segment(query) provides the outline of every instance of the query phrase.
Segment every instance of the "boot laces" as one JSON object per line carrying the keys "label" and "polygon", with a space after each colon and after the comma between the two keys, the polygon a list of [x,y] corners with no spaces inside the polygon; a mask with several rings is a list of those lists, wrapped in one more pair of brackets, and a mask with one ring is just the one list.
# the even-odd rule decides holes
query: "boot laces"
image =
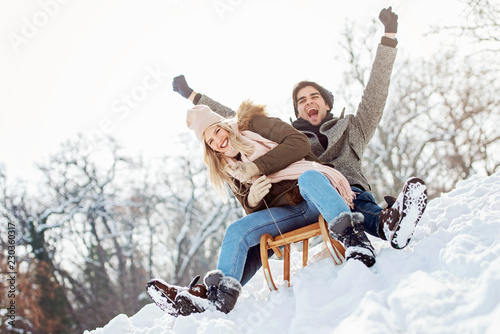
{"label": "boot laces", "polygon": [[344,232],[346,232],[343,237],[343,242],[347,247],[352,246],[363,246],[367,247],[369,242],[367,239],[363,229],[353,227],[348,229]]}
{"label": "boot laces", "polygon": [[208,287],[207,295],[207,299],[211,301],[215,301],[217,298],[217,292],[218,288],[214,285],[212,285]]}

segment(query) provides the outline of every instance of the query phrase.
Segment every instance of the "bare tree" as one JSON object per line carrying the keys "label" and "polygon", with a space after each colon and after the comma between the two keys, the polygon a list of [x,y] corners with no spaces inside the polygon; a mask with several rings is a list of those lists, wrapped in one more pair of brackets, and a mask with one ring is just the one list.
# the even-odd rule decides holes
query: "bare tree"
{"label": "bare tree", "polygon": [[463,5],[462,23],[454,26],[441,26],[433,28],[431,33],[440,33],[445,30],[462,37],[467,36],[475,43],[481,43],[475,46],[482,46],[481,50],[491,51],[496,52],[500,51],[500,1],[496,0],[460,0]]}
{"label": "bare tree", "polygon": [[[64,204],[47,210],[44,201],[40,198],[33,198],[27,194],[23,184],[15,184],[11,186],[17,191],[9,192],[6,174],[1,172],[0,177],[1,190],[0,199],[0,210],[1,216],[0,221],[3,226],[15,228],[15,247],[14,258],[18,280],[19,295],[16,296],[16,301],[21,308],[21,323],[19,328],[36,333],[41,333],[45,330],[64,333],[78,327],[78,320],[75,316],[70,301],[65,292],[61,281],[57,274],[56,264],[53,257],[54,249],[49,242],[51,238],[43,227],[47,225],[53,214],[64,214],[67,208]],[[6,238],[7,234],[1,233],[0,238],[1,248],[7,250],[10,245]],[[23,265],[24,271],[20,270],[19,264]],[[36,291],[33,295],[28,291]],[[33,284],[34,289],[28,285]]]}
{"label": "bare tree", "polygon": [[176,156],[169,157],[164,160],[154,169],[158,170],[155,183],[158,189],[154,191],[159,198],[154,212],[159,221],[151,230],[151,246],[150,254],[154,269],[151,274],[158,275],[176,284],[187,284],[197,274],[203,275],[207,271],[215,268],[221,243],[225,228],[232,222],[242,216],[242,210],[234,197],[229,197],[228,202],[223,202],[210,185],[207,178],[207,170],[203,163],[200,145],[187,137],[182,137],[183,153]]}
{"label": "bare tree", "polygon": [[[133,168],[132,161],[122,154],[118,145],[112,140],[102,141],[97,147],[81,139],[64,143],[60,152],[50,157],[47,162],[39,165],[44,177],[40,193],[34,196],[3,193],[2,206],[6,219],[15,221],[19,229],[18,245],[31,254],[32,258],[43,271],[33,283],[46,293],[41,296],[38,302],[46,313],[45,319],[49,321],[56,317],[64,317],[60,322],[66,330],[91,328],[104,324],[117,313],[134,313],[142,306],[136,297],[143,289],[146,276],[142,266],[140,253],[136,253],[131,237],[135,232],[134,225],[120,218],[120,210],[133,204],[121,190],[120,183]],[[53,284],[57,281],[57,286],[49,289]]]}
{"label": "bare tree", "polygon": [[[460,57],[457,52],[451,51],[434,56],[429,59],[402,59],[400,53],[393,73],[390,92],[382,120],[364,156],[364,170],[374,189],[374,193],[379,200],[384,194],[397,194],[408,176],[417,175],[426,179],[431,197],[452,189],[458,181],[476,173],[490,175],[499,169],[499,131],[493,124],[499,120],[499,111],[500,100],[495,92],[499,89],[495,74],[482,62]],[[349,60],[349,66],[345,71],[345,80],[339,90],[352,109],[359,100],[370,71],[371,63],[366,61],[366,55],[373,55],[374,43],[369,51],[359,46],[375,39],[371,30],[367,33],[358,33],[352,25],[346,29],[343,46],[346,55]]]}
{"label": "bare tree", "polygon": [[[32,195],[21,185],[7,187],[5,171],[0,169],[0,218],[4,222],[13,222],[17,229],[17,250],[29,271],[22,271],[21,275],[35,278],[31,283],[39,293],[26,300],[26,305],[34,304],[28,313],[26,324],[42,324],[41,328],[57,332],[72,332],[102,326],[119,313],[134,314],[151,299],[143,298],[146,282],[155,275],[179,284],[186,284],[194,274],[201,274],[215,267],[225,227],[243,214],[234,198],[223,204],[207,182],[206,171],[201,158],[199,145],[185,149],[186,153],[147,164],[140,159],[133,159],[126,155],[116,141],[110,138],[91,143],[81,137],[77,140],[64,143],[60,151],[38,166],[44,177],[37,195]],[[0,240],[3,248],[8,241],[2,233]],[[186,140],[187,145],[194,145],[193,141]]]}

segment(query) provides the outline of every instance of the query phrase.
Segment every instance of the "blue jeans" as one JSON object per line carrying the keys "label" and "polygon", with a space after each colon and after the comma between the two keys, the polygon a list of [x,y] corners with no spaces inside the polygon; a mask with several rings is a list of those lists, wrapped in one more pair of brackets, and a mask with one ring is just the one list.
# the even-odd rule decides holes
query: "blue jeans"
{"label": "blue jeans", "polygon": [[373,196],[370,192],[362,190],[356,187],[351,186],[351,190],[357,195],[354,201],[354,207],[353,212],[359,212],[363,214],[364,218],[364,222],[363,224],[366,232],[376,237],[380,237],[378,232],[379,228],[381,207],[377,205]]}
{"label": "blue jeans", "polygon": [[[227,228],[221,248],[217,268],[226,275],[239,280],[242,285],[246,284],[261,266],[260,251],[259,247],[261,235],[269,233],[274,237],[291,231],[317,222],[320,212],[327,222],[331,221],[342,212],[350,212],[349,208],[337,191],[323,174],[314,170],[310,170],[303,173],[299,178],[298,183],[301,194],[305,200],[297,205],[290,205],[279,207],[273,207],[268,210],[264,210],[252,213],[234,222]],[[269,251],[268,256],[273,254]]]}

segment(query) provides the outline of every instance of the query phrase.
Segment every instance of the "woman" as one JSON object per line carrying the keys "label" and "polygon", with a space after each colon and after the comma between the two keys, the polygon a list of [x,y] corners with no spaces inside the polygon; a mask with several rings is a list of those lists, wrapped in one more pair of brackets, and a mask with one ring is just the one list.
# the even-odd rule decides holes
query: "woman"
{"label": "woman", "polygon": [[217,190],[223,192],[225,184],[228,185],[248,215],[231,224],[226,231],[218,261],[217,270],[209,272],[204,279],[204,285],[194,285],[198,277],[186,288],[177,287],[158,280],[148,282],[148,292],[160,307],[175,316],[201,312],[211,307],[226,313],[232,310],[241,290],[241,286],[247,283],[261,265],[257,247],[262,235],[268,233],[274,236],[317,222],[320,213],[328,221],[331,235],[346,246],[346,260],[357,259],[371,267],[375,262],[374,251],[363,230],[363,215],[351,212],[354,195],[347,180],[333,168],[320,163],[310,150],[310,145],[306,136],[278,118],[268,117],[263,106],[246,101],[239,107],[236,120],[228,120],[210,110],[208,106],[198,105],[188,111],[187,125],[205,145],[205,162],[208,166],[211,180]]}

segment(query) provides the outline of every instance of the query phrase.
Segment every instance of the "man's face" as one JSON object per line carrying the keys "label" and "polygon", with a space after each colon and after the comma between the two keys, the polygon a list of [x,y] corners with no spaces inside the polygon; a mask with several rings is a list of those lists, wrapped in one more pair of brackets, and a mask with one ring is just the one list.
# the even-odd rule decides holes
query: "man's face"
{"label": "man's face", "polygon": [[317,89],[311,86],[307,86],[300,89],[297,93],[297,107],[299,114],[298,118],[302,118],[307,121],[316,126],[321,124],[327,113],[330,109]]}

